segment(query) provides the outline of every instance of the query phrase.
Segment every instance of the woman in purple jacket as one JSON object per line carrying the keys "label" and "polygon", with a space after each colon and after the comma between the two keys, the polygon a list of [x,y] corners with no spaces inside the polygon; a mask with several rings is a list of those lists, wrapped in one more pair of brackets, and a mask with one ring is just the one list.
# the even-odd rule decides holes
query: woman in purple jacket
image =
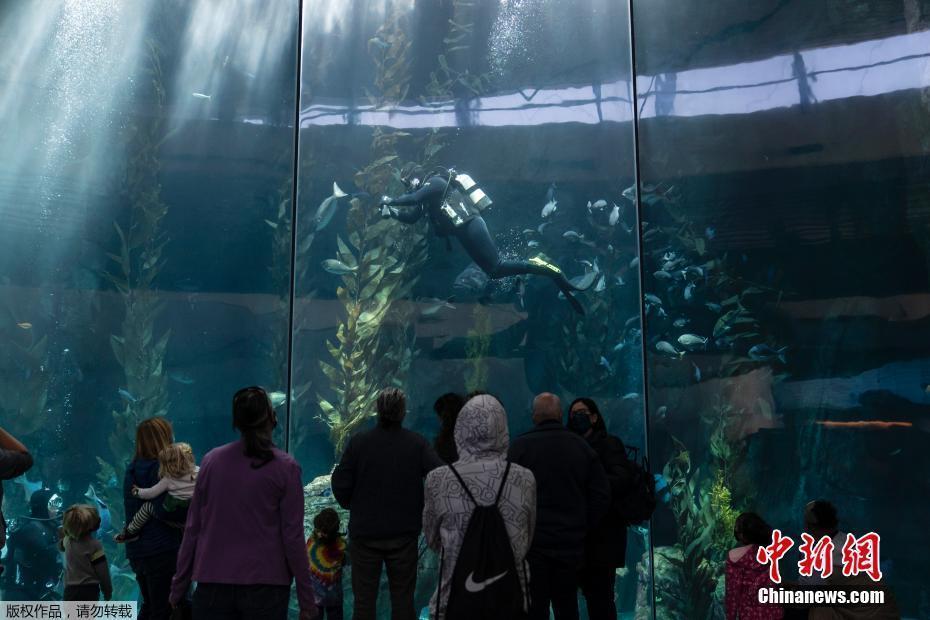
{"label": "woman in purple jacket", "polygon": [[265,390],[252,386],[236,393],[233,400],[233,425],[241,434],[241,439],[212,450],[203,458],[190,508],[170,597],[172,605],[178,605],[193,580],[198,583],[193,598],[193,616],[198,620],[287,620],[291,580],[295,581],[302,620],[310,620],[317,615],[304,539],[304,502],[300,467],[290,455],[274,447],[271,435],[278,422]]}

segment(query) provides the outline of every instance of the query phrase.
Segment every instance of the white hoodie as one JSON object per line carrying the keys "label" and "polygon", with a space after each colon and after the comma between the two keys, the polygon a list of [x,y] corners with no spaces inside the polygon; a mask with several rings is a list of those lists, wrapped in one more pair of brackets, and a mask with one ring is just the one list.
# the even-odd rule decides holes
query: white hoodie
{"label": "white hoodie", "polygon": [[[495,500],[506,465],[509,437],[506,414],[501,404],[491,395],[479,395],[468,401],[457,418],[454,435],[459,457],[454,466],[480,505],[491,505]],[[474,506],[448,467],[444,466],[430,472],[426,479],[423,531],[429,546],[437,552],[444,549],[440,611],[436,614],[437,592],[431,601],[431,618],[443,619],[451,580],[465,532]],[[512,463],[501,497],[499,508],[507,529],[517,567],[521,568],[534,533],[536,515],[536,486],[533,473],[521,466]],[[519,577],[525,593],[527,585],[524,580],[527,571],[519,570]]]}

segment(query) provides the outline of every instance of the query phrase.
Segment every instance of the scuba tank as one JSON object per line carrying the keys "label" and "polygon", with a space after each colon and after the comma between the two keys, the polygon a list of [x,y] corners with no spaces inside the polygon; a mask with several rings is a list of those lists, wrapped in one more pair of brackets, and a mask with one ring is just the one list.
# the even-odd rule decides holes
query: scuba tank
{"label": "scuba tank", "polygon": [[444,173],[447,183],[445,192],[442,199],[440,210],[454,229],[461,226],[492,205],[492,201],[469,175],[464,173],[458,173],[453,169],[449,169]]}
{"label": "scuba tank", "polygon": [[450,184],[454,184],[456,189],[465,194],[472,206],[480,212],[488,208],[493,204],[491,200],[472,178],[471,176],[465,173],[457,173],[453,170],[450,170]]}

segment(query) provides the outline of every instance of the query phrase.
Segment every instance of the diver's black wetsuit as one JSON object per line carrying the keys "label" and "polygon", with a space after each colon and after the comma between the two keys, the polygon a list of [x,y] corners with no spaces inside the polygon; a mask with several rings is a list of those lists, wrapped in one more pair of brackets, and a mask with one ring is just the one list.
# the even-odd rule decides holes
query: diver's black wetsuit
{"label": "diver's black wetsuit", "polygon": [[432,176],[416,191],[382,202],[386,206],[390,207],[390,216],[404,223],[413,224],[426,214],[437,235],[456,237],[471,258],[490,278],[494,279],[523,274],[531,274],[549,277],[559,288],[577,312],[584,314],[582,305],[570,294],[578,289],[569,282],[558,268],[543,261],[537,263],[526,261],[502,260],[484,219],[476,208],[472,208],[465,212],[448,212],[443,209],[448,183],[442,176]]}

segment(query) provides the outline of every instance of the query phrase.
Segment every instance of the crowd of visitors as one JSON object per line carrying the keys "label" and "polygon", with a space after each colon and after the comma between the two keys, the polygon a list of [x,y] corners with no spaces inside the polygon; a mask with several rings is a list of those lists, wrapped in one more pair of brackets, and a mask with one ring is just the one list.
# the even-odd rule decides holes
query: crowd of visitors
{"label": "crowd of visitors", "polygon": [[[579,592],[583,595],[590,620],[616,620],[615,583],[617,568],[624,566],[629,508],[637,473],[620,438],[610,435],[596,401],[578,397],[568,407],[566,424],[557,395],[542,393],[532,401],[533,429],[511,440],[504,406],[490,393],[444,394],[433,404],[441,427],[434,444],[403,426],[408,404],[402,390],[386,387],[377,397],[375,427],[352,436],[331,476],[332,497],[349,512],[348,539],[342,534],[339,512],[329,507],[314,515],[312,533],[305,539],[305,507],[300,465],[271,440],[279,420],[266,391],[256,386],[237,391],[232,402],[232,423],[241,438],[207,452],[198,468],[190,445],[176,442],[171,424],[163,417],[144,420],[136,428],[134,460],[127,467],[123,484],[126,527],[115,537],[125,548],[140,590],[139,620],[285,620],[294,582],[301,620],[343,618],[343,571],[350,565],[355,620],[375,619],[382,572],[386,570],[392,620],[414,620],[420,535],[439,558],[439,580],[429,606],[430,617],[439,620],[481,619],[577,620]],[[31,517],[9,542],[6,563],[15,566],[15,579],[5,581],[5,600],[40,600],[51,580],[62,579],[65,600],[109,600],[114,592],[108,561],[97,533],[102,521],[96,506],[80,504],[67,508],[57,528],[60,498],[45,488],[30,495]],[[756,559],[758,549],[771,543],[772,529],[757,513],[743,513],[735,521],[734,534],[739,544],[726,557],[726,617],[738,620],[790,618],[855,618],[847,607],[834,616],[829,609],[760,605],[755,593],[771,584],[767,567]],[[804,507],[805,530],[816,538],[831,537],[838,555],[845,540],[833,505],[817,500]],[[24,445],[0,428],[0,479],[13,479],[32,467],[32,458]],[[884,608],[862,608],[871,618],[895,617],[892,600]],[[6,544],[6,521],[0,517],[0,545]],[[813,585],[816,578],[805,578],[800,585]],[[63,572],[55,555],[63,552]]]}

